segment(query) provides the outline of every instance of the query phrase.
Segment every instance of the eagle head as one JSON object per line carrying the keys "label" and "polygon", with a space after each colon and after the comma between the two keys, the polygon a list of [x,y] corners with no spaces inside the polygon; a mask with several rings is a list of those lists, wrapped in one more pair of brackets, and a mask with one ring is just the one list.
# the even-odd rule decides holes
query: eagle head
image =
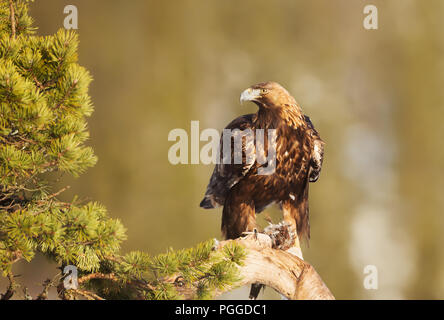
{"label": "eagle head", "polygon": [[245,101],[251,101],[257,104],[261,108],[271,109],[272,108],[284,107],[286,105],[295,105],[297,104],[295,100],[284,87],[279,84],[275,82],[264,82],[252,86],[243,91],[240,97],[240,102],[242,103]]}

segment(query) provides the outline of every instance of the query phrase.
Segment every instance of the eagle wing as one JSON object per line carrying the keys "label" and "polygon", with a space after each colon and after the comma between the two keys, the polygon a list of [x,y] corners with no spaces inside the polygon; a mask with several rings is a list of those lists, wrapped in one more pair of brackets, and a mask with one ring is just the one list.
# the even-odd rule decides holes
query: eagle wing
{"label": "eagle wing", "polygon": [[309,199],[308,195],[309,189],[309,182],[316,182],[319,178],[322,167],[324,151],[324,144],[313,124],[308,116],[304,116],[306,125],[304,129],[304,138],[302,143],[304,147],[300,149],[302,160],[307,154],[307,159],[308,171],[305,171],[304,176],[299,180],[297,189],[294,196],[281,204],[283,211],[290,211],[290,215],[294,220],[297,227],[297,233],[299,237],[306,239],[307,243],[310,237],[309,210]]}
{"label": "eagle wing", "polygon": [[[224,159],[224,151],[223,147],[224,133],[221,135],[218,158],[219,160],[215,167],[209,183],[203,200],[201,201],[200,206],[206,209],[214,208],[224,204],[227,195],[230,189],[238,183],[249,171],[255,162],[255,146],[254,139],[245,139],[237,136],[246,132],[249,128],[254,138],[254,130],[253,119],[256,114],[248,114],[237,118],[227,125],[223,132],[231,132],[232,136],[230,146],[231,150],[229,159]],[[238,138],[242,138],[242,163],[235,163],[234,141]]]}
{"label": "eagle wing", "polygon": [[304,115],[308,128],[308,132],[311,138],[312,142],[311,155],[310,161],[309,182],[316,182],[319,178],[322,167],[324,154],[324,146],[325,144],[323,140],[321,139],[319,134],[308,116]]}

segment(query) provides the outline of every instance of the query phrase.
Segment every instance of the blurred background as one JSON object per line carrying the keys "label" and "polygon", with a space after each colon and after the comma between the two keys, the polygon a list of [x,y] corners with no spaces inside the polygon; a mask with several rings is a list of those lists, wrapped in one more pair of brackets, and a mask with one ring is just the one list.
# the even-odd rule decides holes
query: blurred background
{"label": "blurred background", "polygon": [[[444,142],[444,89],[444,36],[444,1],[394,0],[353,1],[347,0],[214,1],[202,0],[165,1],[137,0],[44,0],[31,4],[31,12],[40,35],[52,34],[63,27],[64,7],[69,4],[76,5],[79,13],[80,63],[90,70],[94,78],[90,92],[96,109],[89,122],[91,136],[90,143],[99,158],[98,164],[77,180],[65,175],[59,184],[73,187],[62,196],[68,201],[77,193],[82,199],[99,201],[107,207],[111,216],[120,218],[128,230],[128,239],[123,245],[123,251],[143,250],[155,255],[169,248],[187,248],[210,238],[220,238],[221,208],[209,211],[198,207],[213,169],[212,165],[172,165],[168,160],[168,150],[174,143],[167,140],[170,130],[183,127],[190,135],[190,121],[200,120],[200,130],[211,128],[221,129],[234,118],[256,110],[255,104],[239,105],[240,92],[254,83],[270,80],[277,81],[289,90],[312,120],[326,143],[325,160],[320,180],[310,188],[311,239],[309,248],[303,249],[305,259],[312,264],[338,299],[444,299],[444,196]],[[41,283],[56,269],[45,258],[37,257],[31,265],[22,262],[18,267],[33,293],[41,291]],[[368,4],[377,5],[379,16],[379,30],[363,29],[364,8]],[[364,286],[364,267],[374,265],[378,272],[378,290],[367,290]],[[246,299],[249,288],[241,288],[220,298]],[[273,290],[267,289],[261,298],[280,298]],[[266,210],[276,222],[280,212],[275,208]]]}

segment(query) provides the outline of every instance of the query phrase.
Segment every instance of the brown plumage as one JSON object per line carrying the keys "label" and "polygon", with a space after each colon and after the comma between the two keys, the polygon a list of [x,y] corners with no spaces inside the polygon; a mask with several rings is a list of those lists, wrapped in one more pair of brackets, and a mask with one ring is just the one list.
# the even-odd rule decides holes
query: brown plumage
{"label": "brown plumage", "polygon": [[256,140],[243,139],[242,147],[243,155],[241,164],[234,164],[234,143],[231,144],[231,163],[223,163],[223,134],[221,139],[220,150],[220,161],[216,165],[205,194],[200,206],[208,209],[223,205],[222,224],[222,233],[226,239],[233,239],[239,237],[244,231],[253,231],[256,227],[256,214],[264,210],[268,205],[275,203],[279,205],[283,212],[284,220],[291,225],[299,237],[303,237],[308,241],[310,236],[308,194],[309,182],[317,181],[322,167],[324,143],[308,117],[303,114],[301,109],[294,98],[280,84],[273,82],[264,82],[251,87],[244,91],[241,96],[241,100],[253,101],[259,108],[257,113],[240,116],[231,122],[225,129],[252,130],[255,134],[257,129],[264,129],[265,135],[263,150],[267,156],[268,144],[267,129],[276,129],[276,160],[274,173],[268,174],[259,174],[259,169],[268,166],[257,161],[251,162],[246,161],[247,157],[256,151]]}
{"label": "brown plumage", "polygon": [[[251,231],[256,227],[255,220],[255,214],[260,212],[271,203],[277,203],[284,210],[284,220],[290,223],[297,231],[298,235],[310,239],[308,212],[308,181],[314,182],[318,179],[322,165],[324,144],[309,118],[303,114],[301,109],[293,97],[281,86],[274,82],[266,82],[254,86],[243,92],[259,92],[261,96],[252,96],[248,98],[259,106],[259,111],[255,114],[241,116],[231,122],[225,129],[235,130],[260,129],[276,129],[277,136],[276,145],[276,168],[274,173],[270,175],[258,175],[258,168],[263,166],[256,161],[252,164],[245,163],[246,153],[254,152],[253,142],[243,141],[243,164],[223,163],[223,137],[221,138],[220,155],[221,162],[216,165],[204,198],[201,203],[201,207],[212,208],[223,205],[222,231],[225,237],[229,239],[238,238],[244,231]],[[267,151],[267,133],[265,133],[265,151]],[[233,160],[234,154],[232,150],[231,155]]]}

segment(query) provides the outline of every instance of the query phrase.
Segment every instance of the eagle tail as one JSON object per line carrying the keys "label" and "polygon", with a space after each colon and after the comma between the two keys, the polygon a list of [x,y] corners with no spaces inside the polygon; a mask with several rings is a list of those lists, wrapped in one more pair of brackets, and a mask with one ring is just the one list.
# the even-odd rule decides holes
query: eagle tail
{"label": "eagle tail", "polygon": [[258,283],[255,283],[251,285],[251,287],[249,297],[250,300],[256,300],[259,294],[262,289],[264,290],[265,288],[266,287],[262,284]]}
{"label": "eagle tail", "polygon": [[200,207],[204,208],[205,209],[210,209],[215,208],[215,207],[211,198],[211,196],[206,195],[200,203]]}
{"label": "eagle tail", "polygon": [[305,240],[308,247],[310,236],[309,210],[309,202],[308,197],[309,183],[307,179],[302,196],[299,200],[295,206],[294,210],[297,229],[297,234],[301,240]]}

